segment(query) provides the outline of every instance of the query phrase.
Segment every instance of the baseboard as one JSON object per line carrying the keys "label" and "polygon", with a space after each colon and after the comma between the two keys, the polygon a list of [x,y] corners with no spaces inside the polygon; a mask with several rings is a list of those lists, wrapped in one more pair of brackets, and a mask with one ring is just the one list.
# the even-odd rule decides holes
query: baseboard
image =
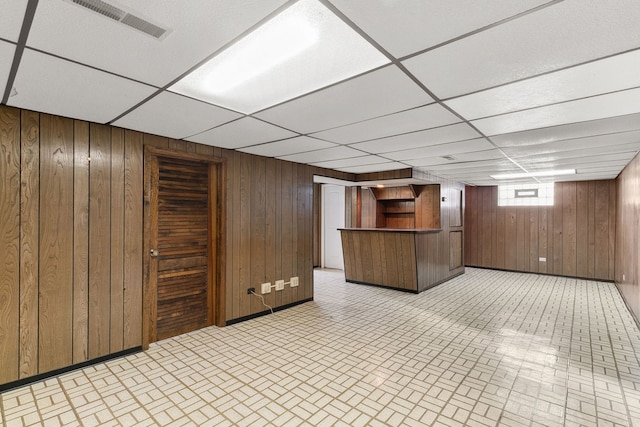
{"label": "baseboard", "polygon": [[345,280],[346,282],[356,284],[370,286],[380,288],[393,290],[398,291],[415,294],[420,293],[415,289],[410,289],[395,287],[384,285],[369,283],[360,281],[350,280]]}
{"label": "baseboard", "polygon": [[[271,313],[270,309],[261,312],[226,321],[227,326],[243,322],[249,320],[267,315]],[[304,303],[313,301],[313,297],[309,298],[295,302],[273,308],[273,312],[276,312],[284,310]]]}
{"label": "baseboard", "polygon": [[0,393],[36,382],[40,381],[86,367],[122,357],[142,351],[142,346],[136,347],[83,362],[66,367],[18,380],[0,385]]}
{"label": "baseboard", "polygon": [[563,277],[567,278],[571,278],[585,280],[597,281],[609,283],[615,283],[614,280],[594,278],[588,277],[576,276],[572,276],[559,274],[540,272],[522,271],[520,270],[504,269],[492,267],[480,266],[466,264],[465,267],[475,268],[480,269],[500,271],[520,273],[529,274],[534,274],[546,276]]}

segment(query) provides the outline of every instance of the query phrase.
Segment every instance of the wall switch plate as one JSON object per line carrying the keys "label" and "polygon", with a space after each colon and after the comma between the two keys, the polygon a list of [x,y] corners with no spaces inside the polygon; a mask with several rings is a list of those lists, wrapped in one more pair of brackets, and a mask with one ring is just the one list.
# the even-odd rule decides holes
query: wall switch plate
{"label": "wall switch plate", "polygon": [[546,257],[539,257],[539,262],[546,262]]}
{"label": "wall switch plate", "polygon": [[270,293],[271,291],[271,286],[270,282],[266,282],[268,283],[262,283],[261,286],[261,293],[263,294]]}
{"label": "wall switch plate", "polygon": [[276,291],[280,291],[284,290],[284,280],[276,280],[275,283],[275,289]]}
{"label": "wall switch plate", "polygon": [[622,278],[623,283],[626,279],[625,274],[623,274],[622,277]]}
{"label": "wall switch plate", "polygon": [[290,285],[291,287],[295,287],[299,286],[299,278],[297,277],[291,277],[290,281]]}

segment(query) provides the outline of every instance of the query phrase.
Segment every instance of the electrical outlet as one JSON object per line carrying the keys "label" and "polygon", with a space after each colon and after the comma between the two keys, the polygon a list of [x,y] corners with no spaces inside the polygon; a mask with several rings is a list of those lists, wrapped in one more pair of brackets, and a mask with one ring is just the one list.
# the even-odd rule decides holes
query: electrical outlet
{"label": "electrical outlet", "polygon": [[299,286],[299,278],[297,277],[291,277],[290,281],[290,285],[291,287],[295,287]]}
{"label": "electrical outlet", "polygon": [[255,288],[248,288],[247,293],[248,294],[256,293],[255,292]]}
{"label": "electrical outlet", "polygon": [[261,286],[261,293],[263,294],[270,293],[271,291],[271,286],[270,282],[266,282],[268,283],[262,283]]}
{"label": "electrical outlet", "polygon": [[539,262],[546,262],[546,257],[539,257]]}
{"label": "electrical outlet", "polygon": [[622,281],[624,282],[626,279],[626,277],[624,273],[622,276]]}
{"label": "electrical outlet", "polygon": [[280,291],[284,290],[284,280],[276,280],[275,283],[275,289],[276,291]]}

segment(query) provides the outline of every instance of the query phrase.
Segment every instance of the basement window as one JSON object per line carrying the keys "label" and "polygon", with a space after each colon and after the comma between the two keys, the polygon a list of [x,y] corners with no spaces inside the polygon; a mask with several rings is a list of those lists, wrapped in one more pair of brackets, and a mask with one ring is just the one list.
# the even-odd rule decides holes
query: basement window
{"label": "basement window", "polygon": [[498,187],[498,206],[553,206],[554,202],[554,183],[528,183],[526,184],[500,184]]}

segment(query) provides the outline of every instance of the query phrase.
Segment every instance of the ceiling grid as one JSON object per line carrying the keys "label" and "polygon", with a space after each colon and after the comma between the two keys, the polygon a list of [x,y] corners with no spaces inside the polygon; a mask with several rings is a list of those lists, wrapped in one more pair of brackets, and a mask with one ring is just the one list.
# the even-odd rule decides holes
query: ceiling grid
{"label": "ceiling grid", "polygon": [[[189,9],[172,0],[105,1],[169,30],[159,40],[65,0],[0,0],[0,84],[3,104],[117,126],[230,149],[356,173],[374,172],[410,167],[429,174],[474,185],[497,185],[491,175],[575,168],[575,175],[526,178],[540,182],[615,178],[640,149],[640,4],[635,0],[611,2],[586,2],[579,0],[493,0],[485,2],[470,0],[405,0],[401,2],[377,0],[191,0]],[[281,26],[293,22],[293,26],[251,55],[282,56],[281,62],[272,64],[265,57],[252,66],[242,54],[236,59],[234,50],[252,43],[251,38],[266,39],[271,27]],[[206,70],[217,60],[228,69],[236,61],[241,72],[218,74],[200,93],[197,83],[207,81]],[[296,41],[298,50],[287,55],[288,42],[280,48],[281,39]],[[241,82],[225,83],[223,79],[247,74]],[[189,79],[196,89],[184,89]]]}

